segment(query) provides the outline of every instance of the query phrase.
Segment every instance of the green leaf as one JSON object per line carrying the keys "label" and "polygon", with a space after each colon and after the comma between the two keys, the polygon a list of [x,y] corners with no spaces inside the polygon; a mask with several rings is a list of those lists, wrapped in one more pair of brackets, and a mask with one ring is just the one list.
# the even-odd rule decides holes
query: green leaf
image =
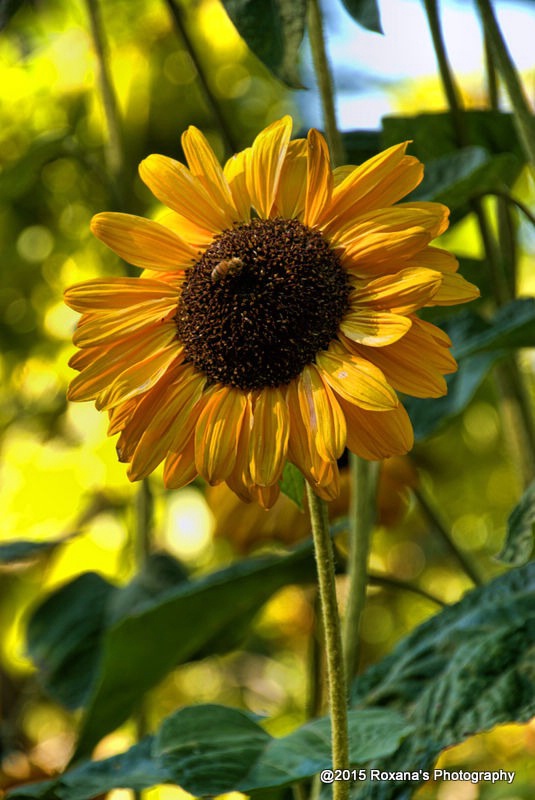
{"label": "green leaf", "polygon": [[251,618],[274,592],[291,582],[301,583],[315,580],[315,570],[311,547],[309,542],[294,550],[290,556],[271,555],[239,562],[225,569],[197,580],[179,584],[172,592],[166,589],[165,594],[115,622],[104,633],[98,674],[83,722],[76,757],[87,754],[101,737],[125,721],[136,707],[144,693],[154,686],[175,666],[196,657],[201,652],[206,653],[207,646],[228,635],[234,644],[237,631],[242,631]]}
{"label": "green leaf", "polygon": [[455,357],[460,359],[480,353],[514,348],[535,346],[535,298],[521,298],[513,301],[498,309],[493,319],[475,335],[465,336],[463,341],[455,345],[454,352]]}
{"label": "green leaf", "polygon": [[259,757],[271,737],[244,711],[211,704],[181,709],[165,720],[156,738],[154,752],[168,768],[176,783],[188,792],[196,796],[216,795],[231,791],[239,784]]}
{"label": "green leaf", "polygon": [[223,0],[223,4],[230,18],[248,46],[263,63],[279,78],[291,88],[303,88],[298,73],[298,52],[304,34],[307,5],[306,0]]}
{"label": "green leaf", "polygon": [[287,462],[284,468],[280,486],[282,493],[289,497],[299,508],[300,510],[304,510],[305,479],[302,473],[296,466],[289,462]]}
{"label": "green leaf", "polygon": [[376,155],[382,149],[381,138],[381,132],[377,130],[358,130],[343,132],[342,136],[347,163],[358,165]]}
{"label": "green leaf", "polygon": [[497,558],[501,561],[510,565],[519,566],[525,564],[532,556],[535,538],[535,480],[526,489],[519,502],[515,507],[508,519],[506,538],[503,549]]}
{"label": "green leaf", "polygon": [[372,32],[383,33],[378,3],[377,0],[342,0],[343,5],[351,16],[361,25]]}
{"label": "green leaf", "polygon": [[[483,147],[467,147],[460,150],[426,162],[424,178],[421,184],[411,195],[412,200],[442,202],[451,209],[462,209],[476,196],[502,189],[512,184],[520,172],[521,164],[515,155],[508,153],[497,155],[490,155]],[[466,213],[470,209],[465,208]]]}
{"label": "green leaf", "polygon": [[[431,160],[459,150],[454,126],[449,112],[419,114],[415,116],[395,116],[383,118],[383,147],[388,147],[403,141],[412,140],[411,151],[426,164]],[[495,111],[464,111],[463,116],[467,140],[471,146],[480,146],[492,154],[513,153],[522,164],[525,160],[517,135],[512,114]]]}
{"label": "green leaf", "polygon": [[68,538],[64,538],[59,540],[49,541],[18,540],[2,544],[0,544],[0,564],[10,564],[19,562],[32,561],[41,555],[49,553],[66,542]]}
{"label": "green leaf", "polygon": [[[254,796],[269,788],[282,786],[313,775],[331,764],[330,720],[323,718],[304,725],[286,737],[274,739],[245,711],[213,704],[206,704],[181,709],[165,719],[155,737],[147,737],[124,753],[101,761],[87,761],[70,770],[55,781],[26,786],[9,793],[9,798],[20,800],[88,800],[117,788],[130,788],[140,791],[161,783],[174,783],[196,796],[207,796],[240,790]],[[349,711],[348,719],[351,739],[350,758],[352,764],[360,764],[373,758],[388,757],[412,731],[402,716],[394,711],[379,709]]]}
{"label": "green leaf", "polygon": [[[387,760],[375,762],[374,766],[391,771],[430,769],[443,749],[502,723],[528,721],[535,712],[535,564],[531,563],[500,576],[486,585],[470,592],[458,603],[445,609],[421,625],[399,643],[392,653],[357,679],[353,684],[352,704],[379,706],[393,709],[405,714],[414,731]],[[368,783],[355,794],[361,800],[398,800],[411,797],[412,788],[405,782]]]}
{"label": "green leaf", "polygon": [[[245,780],[238,785],[238,790],[246,793],[285,785],[314,776],[323,769],[330,768],[332,763],[331,740],[331,723],[329,718],[322,718],[304,725],[286,737],[271,740]],[[412,732],[404,717],[394,711],[372,708],[348,711],[348,723],[350,740],[349,757],[351,765],[361,764],[375,758],[386,757],[396,751],[403,739]]]}
{"label": "green leaf", "polygon": [[40,670],[40,679],[49,694],[71,710],[82,706],[87,698],[96,669],[107,604],[116,589],[96,573],[88,572],[78,577],[50,595],[34,613],[29,622],[27,633],[27,643],[29,655]]}
{"label": "green leaf", "polygon": [[67,772],[55,780],[42,783],[26,785],[9,792],[8,797],[18,800],[92,800],[96,797],[103,795],[116,788],[129,788],[139,791],[161,783],[171,782],[171,776],[160,760],[152,756],[153,737],[147,737],[126,752],[101,761],[88,761]]}

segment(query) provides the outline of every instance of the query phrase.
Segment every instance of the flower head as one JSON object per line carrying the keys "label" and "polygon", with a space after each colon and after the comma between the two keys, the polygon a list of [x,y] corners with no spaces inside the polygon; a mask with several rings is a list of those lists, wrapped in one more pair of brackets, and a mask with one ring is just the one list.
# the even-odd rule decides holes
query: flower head
{"label": "flower head", "polygon": [[242,498],[270,507],[280,493],[278,483],[287,459],[297,465],[319,495],[330,500],[340,492],[337,460],[345,446],[366,459],[380,459],[409,451],[413,440],[411,424],[395,390],[423,398],[445,394],[444,375],[457,369],[446,334],[414,315],[420,307],[465,302],[477,296],[478,290],[458,275],[455,257],[428,244],[448,226],[448,209],[437,203],[398,203],[422,178],[422,164],[405,153],[407,142],[391,148],[362,164],[332,169],[324,137],[312,129],[305,139],[291,140],[291,119],[286,117],[265,129],[249,148],[233,156],[222,169],[204,136],[192,126],[183,134],[182,143],[189,167],[164,156],[151,155],[139,165],[142,179],[169,211],[158,222],[122,213],[100,213],[92,220],[92,232],[128,262],[144,269],[139,278],[94,279],[74,286],[66,291],[66,303],[82,314],[73,341],[80,349],[70,364],[81,373],[70,383],[70,400],[91,400],[110,415],[110,434],[120,433],[116,449],[132,481],[143,478],[165,459],[164,482],[170,489],[185,485],[199,474],[212,484],[224,481]]}

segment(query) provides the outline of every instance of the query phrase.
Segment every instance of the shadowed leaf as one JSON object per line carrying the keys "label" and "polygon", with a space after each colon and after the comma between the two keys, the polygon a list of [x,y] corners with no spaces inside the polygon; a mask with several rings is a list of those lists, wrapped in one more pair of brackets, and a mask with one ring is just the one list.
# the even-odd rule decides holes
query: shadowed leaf
{"label": "shadowed leaf", "polygon": [[519,502],[513,510],[508,519],[505,544],[497,559],[505,563],[515,566],[520,566],[529,560],[533,552],[535,533],[535,481],[528,486]]}

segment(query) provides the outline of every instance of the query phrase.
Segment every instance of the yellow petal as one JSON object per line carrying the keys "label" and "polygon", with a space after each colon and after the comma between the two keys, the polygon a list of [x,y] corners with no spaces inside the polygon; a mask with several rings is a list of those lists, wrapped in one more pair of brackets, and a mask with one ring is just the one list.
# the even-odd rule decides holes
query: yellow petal
{"label": "yellow petal", "polygon": [[338,403],[331,389],[314,365],[308,365],[303,370],[298,379],[298,394],[300,410],[305,427],[309,431],[312,445],[318,452],[321,458],[327,461],[332,461],[340,457],[345,446],[346,429],[345,420]]}
{"label": "yellow petal", "polygon": [[[191,369],[182,371],[177,379],[160,393],[156,407],[139,409],[135,416],[144,418],[144,428],[134,452],[128,472],[130,480],[138,480],[149,475],[170,451],[180,452],[191,438],[194,430],[198,412],[195,412],[195,406],[201,395],[205,380],[204,376],[197,373]],[[124,435],[132,435],[132,426],[127,426]]]}
{"label": "yellow petal", "polygon": [[336,186],[332,195],[332,201],[326,209],[320,220],[320,224],[330,230],[340,226],[340,221],[348,220],[373,209],[390,206],[406,195],[419,184],[423,175],[423,166],[413,157],[404,155],[408,141],[385,150],[357,167],[347,167],[337,168],[335,176]]}
{"label": "yellow petal", "polygon": [[287,389],[287,398],[290,420],[290,433],[288,443],[288,459],[297,466],[309,481],[315,486],[325,474],[328,467],[328,463],[315,445],[315,435],[307,425],[308,415],[304,418],[302,410],[299,386],[299,381],[296,379],[290,383]]}
{"label": "yellow petal", "polygon": [[64,298],[67,305],[76,311],[85,312],[103,309],[109,311],[113,309],[123,309],[137,304],[166,298],[177,304],[179,293],[176,287],[157,280],[149,280],[142,278],[115,278],[105,279],[98,278],[76,284],[65,291]]}
{"label": "yellow petal", "polygon": [[224,209],[219,208],[202,185],[189,171],[183,164],[168,157],[154,154],[140,162],[139,171],[142,179],[155,196],[172,210],[209,232],[218,233],[232,225],[233,219]]}
{"label": "yellow petal", "polygon": [[290,138],[292,125],[291,117],[287,116],[269,126],[257,136],[252,146],[250,157],[246,163],[247,170],[246,175],[247,190],[253,205],[260,217],[266,218],[270,216],[276,195],[281,172]]}
{"label": "yellow petal", "polygon": [[214,392],[201,413],[197,426],[195,440],[195,459],[198,472],[211,484],[224,480],[230,475],[235,464],[238,438],[247,403],[245,393],[235,388],[222,387]]}
{"label": "yellow petal", "polygon": [[157,222],[138,216],[120,213],[107,212],[98,214],[91,219],[91,227],[92,233],[127,262],[144,269],[168,271],[183,270],[189,267],[198,256],[195,249],[171,230]]}
{"label": "yellow petal", "polygon": [[298,139],[289,142],[286,157],[282,169],[277,193],[272,213],[288,219],[295,218],[302,219],[304,214],[306,196],[307,176],[307,141],[303,139]]}
{"label": "yellow petal", "polygon": [[426,305],[438,291],[442,283],[443,277],[441,273],[430,269],[418,268],[408,268],[391,275],[387,275],[370,281],[352,281],[355,290],[351,296],[351,310],[358,311],[363,306],[369,306],[375,309],[388,310],[397,314],[408,314]]}
{"label": "yellow petal", "polygon": [[132,397],[145,393],[157,383],[171,365],[179,359],[183,359],[183,352],[173,341],[168,347],[163,349],[158,353],[147,358],[140,362],[132,364],[129,368],[123,371],[116,380],[102,391],[96,399],[95,406],[100,410],[111,408],[128,400]]}
{"label": "yellow petal", "polygon": [[239,216],[234,204],[232,193],[222,168],[206,138],[196,127],[191,126],[182,134],[181,143],[191,172],[199,181],[218,206],[224,209],[227,214],[237,221]]}
{"label": "yellow petal", "polygon": [[369,358],[384,374],[389,383],[396,389],[410,395],[418,397],[438,397],[446,394],[447,388],[443,375],[456,370],[456,362],[448,350],[446,341],[438,341],[426,327],[421,325],[422,321],[412,317],[413,325],[406,335],[393,344],[380,348],[369,349],[345,339],[345,344],[353,353]]}
{"label": "yellow petal", "polygon": [[249,492],[253,499],[257,501],[261,507],[267,510],[273,506],[280,494],[280,488],[278,484],[273,484],[268,486],[260,486],[254,485],[250,488]]}
{"label": "yellow petal", "polygon": [[439,290],[430,300],[426,305],[435,306],[446,306],[469,302],[480,296],[480,291],[475,285],[465,280],[462,276],[457,273],[445,273]]}
{"label": "yellow petal", "polygon": [[406,453],[413,447],[414,437],[411,422],[405,409],[401,404],[394,410],[382,412],[365,411],[341,398],[340,402],[346,418],[348,430],[347,443],[348,448],[357,455],[368,460],[380,460],[395,455],[401,455]]}
{"label": "yellow petal", "polygon": [[253,411],[252,428],[250,436],[250,472],[253,483],[263,487],[270,486],[278,481],[282,473],[286,458],[289,429],[289,415],[284,391],[279,388],[265,388],[260,393],[254,404]]}
{"label": "yellow petal", "polygon": [[443,233],[449,227],[449,219],[450,211],[448,207],[436,202],[410,202],[408,203],[400,203],[395,207],[404,211],[416,213],[423,212],[430,219],[434,221],[428,229],[434,239]]}
{"label": "yellow petal", "polygon": [[[316,358],[317,364],[325,381],[333,388],[336,393],[365,409],[381,411],[396,407],[399,401],[395,393],[388,383],[382,372],[368,360],[351,354],[339,345],[333,342],[328,351],[321,351]],[[375,347],[372,352],[376,351]]]}
{"label": "yellow petal", "polygon": [[80,347],[91,347],[99,344],[111,342],[152,326],[169,324],[170,319],[176,311],[176,301],[171,298],[162,298],[157,300],[149,301],[131,306],[127,309],[122,309],[100,314],[87,314],[82,317],[73,336],[73,343]]}
{"label": "yellow petal", "polygon": [[[81,352],[87,357],[83,365],[80,361],[76,362],[82,370],[71,382],[67,396],[70,401],[85,401],[93,399],[105,389],[133,364],[143,361],[153,356],[172,343],[176,336],[176,328],[172,322],[164,326],[153,327],[143,331],[138,335],[119,340],[108,346],[91,348]],[[177,352],[181,349],[177,346]]]}
{"label": "yellow petal", "polygon": [[403,337],[411,326],[411,320],[404,316],[387,312],[376,311],[370,310],[351,311],[345,316],[340,325],[340,330],[350,339],[363,345],[374,347],[381,347],[394,342]]}
{"label": "yellow petal", "polygon": [[413,256],[407,264],[407,266],[414,267],[424,267],[444,273],[453,273],[457,271],[459,266],[458,261],[453,254],[443,249],[431,246],[429,246]]}
{"label": "yellow petal", "polygon": [[332,190],[332,175],[328,148],[324,138],[317,130],[311,129],[307,138],[307,176],[304,224],[313,227],[329,202]]}
{"label": "yellow petal", "polygon": [[251,199],[248,192],[246,183],[247,163],[251,156],[251,148],[249,147],[231,157],[226,163],[224,167],[224,174],[230,188],[233,199],[239,218],[245,222],[250,221],[251,203]]}
{"label": "yellow petal", "polygon": [[192,482],[197,476],[194,453],[195,449],[193,433],[184,448],[180,453],[169,453],[166,459],[163,478],[165,487],[169,489],[178,489]]}

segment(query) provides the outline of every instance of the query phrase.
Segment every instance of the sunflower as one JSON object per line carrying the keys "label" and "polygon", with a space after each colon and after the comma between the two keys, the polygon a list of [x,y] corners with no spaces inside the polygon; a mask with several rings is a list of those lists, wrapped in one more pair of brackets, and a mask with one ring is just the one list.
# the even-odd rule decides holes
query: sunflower
{"label": "sunflower", "polygon": [[65,294],[67,305],[82,314],[72,340],[80,349],[69,362],[79,373],[69,386],[69,400],[90,401],[110,415],[109,435],[118,434],[118,458],[127,463],[129,480],[141,480],[165,460],[164,483],[169,488],[183,487],[199,474],[212,485],[224,481],[241,498],[270,508],[277,498],[282,471],[288,460],[298,467],[319,496],[331,500],[339,494],[338,458],[346,446],[364,459],[380,459],[408,452],[414,442],[410,420],[395,391],[419,397],[437,397],[447,392],[443,375],[456,370],[449,339],[440,329],[414,315],[420,307],[461,303],[475,298],[479,291],[456,273],[457,261],[451,254],[428,244],[448,226],[448,208],[432,202],[397,203],[422,179],[423,168],[416,158],[405,154],[407,143],[396,145],[358,166],[331,167],[327,145],[319,132],[311,129],[307,138],[290,141],[292,122],[288,116],[268,126],[247,149],[235,155],[221,167],[203,134],[192,126],[181,136],[188,167],[163,155],[151,155],[140,164],[140,177],[167,210],[158,221],[121,213],[101,213],[92,218],[92,232],[127,262],[144,269],[140,277],[94,279],[71,287]]}

